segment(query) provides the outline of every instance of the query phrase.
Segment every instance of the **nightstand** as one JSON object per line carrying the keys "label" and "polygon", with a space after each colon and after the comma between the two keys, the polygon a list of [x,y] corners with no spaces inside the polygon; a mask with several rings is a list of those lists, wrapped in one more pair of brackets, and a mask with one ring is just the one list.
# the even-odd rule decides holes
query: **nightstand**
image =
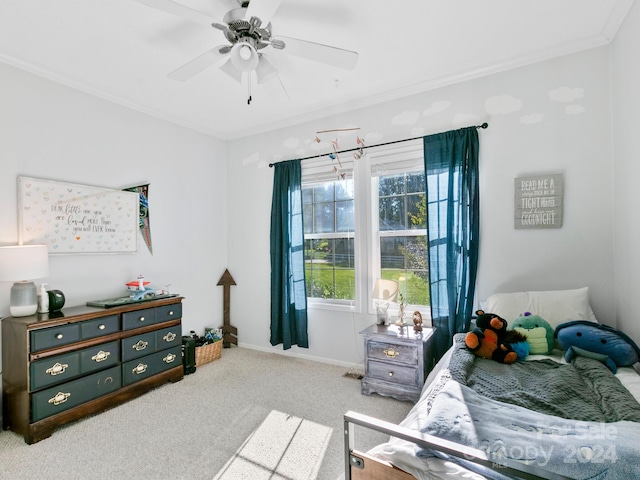
{"label": "nightstand", "polygon": [[416,402],[419,398],[426,377],[433,365],[433,343],[435,328],[425,328],[420,332],[415,332],[412,325],[401,327],[394,325],[373,325],[359,333],[364,336],[364,353],[365,375],[362,380],[361,393],[367,395],[374,393],[393,397],[399,400],[411,401]]}

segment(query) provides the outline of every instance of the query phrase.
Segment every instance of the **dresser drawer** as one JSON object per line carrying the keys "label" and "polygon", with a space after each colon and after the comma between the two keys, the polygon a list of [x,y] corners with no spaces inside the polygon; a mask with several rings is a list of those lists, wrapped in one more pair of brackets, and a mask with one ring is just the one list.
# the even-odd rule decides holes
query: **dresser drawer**
{"label": "dresser drawer", "polygon": [[123,385],[127,385],[144,379],[171,368],[178,366],[182,366],[181,346],[177,346],[143,357],[126,362],[122,366],[122,373]]}
{"label": "dresser drawer", "polygon": [[123,362],[146,355],[147,355],[156,351],[156,345],[155,341],[156,335],[156,331],[139,335],[135,335],[121,340],[121,354]]}
{"label": "dresser drawer", "polygon": [[369,359],[377,359],[412,366],[417,366],[419,362],[419,354],[417,346],[413,345],[393,344],[382,342],[372,340],[372,341],[367,342],[367,353]]}
{"label": "dresser drawer", "polygon": [[89,373],[104,368],[106,368],[119,363],[119,341],[114,341],[87,348],[79,351],[80,357],[80,367],[81,373]]}
{"label": "dresser drawer", "polygon": [[121,374],[120,367],[116,366],[104,371],[97,373],[53,387],[31,395],[32,405],[31,421],[34,422],[69,409],[121,388]]}
{"label": "dresser drawer", "polygon": [[181,326],[179,325],[174,326],[159,330],[155,331],[155,340],[156,350],[163,350],[170,347],[175,346],[182,346],[182,341]]}
{"label": "dresser drawer", "polygon": [[30,390],[35,390],[58,383],[62,383],[80,375],[80,364],[78,351],[66,354],[60,355],[36,361],[30,364]]}
{"label": "dresser drawer", "polygon": [[119,320],[117,315],[110,315],[112,316],[102,317],[97,319],[80,322],[81,334],[82,339],[88,339],[113,333],[119,331]]}
{"label": "dresser drawer", "polygon": [[391,383],[412,387],[422,386],[419,383],[419,375],[417,369],[410,367],[372,360],[367,361],[367,377],[380,380]]}
{"label": "dresser drawer", "polygon": [[68,324],[30,331],[30,346],[31,352],[34,352],[60,346],[76,342],[80,340],[80,326],[78,323]]}
{"label": "dresser drawer", "polygon": [[161,306],[156,308],[156,317],[158,323],[173,320],[178,319],[182,317],[182,304],[172,304],[170,305]]}
{"label": "dresser drawer", "polygon": [[82,374],[92,372],[115,365],[119,362],[119,341],[114,341],[69,353],[55,356],[30,363],[30,390],[34,391],[44,387],[65,382]]}
{"label": "dresser drawer", "polygon": [[156,314],[156,308],[149,309],[146,309],[123,313],[122,318],[122,330],[128,330],[138,328],[157,323]]}

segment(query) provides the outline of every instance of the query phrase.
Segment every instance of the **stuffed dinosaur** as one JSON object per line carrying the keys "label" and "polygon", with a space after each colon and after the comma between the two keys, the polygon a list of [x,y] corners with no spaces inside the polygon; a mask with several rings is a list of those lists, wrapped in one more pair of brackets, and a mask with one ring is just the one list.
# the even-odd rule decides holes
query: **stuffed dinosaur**
{"label": "stuffed dinosaur", "polygon": [[555,343],[554,336],[554,330],[547,321],[538,315],[534,315],[529,312],[525,312],[522,316],[518,317],[512,324],[512,329],[524,335],[530,346],[530,354],[546,354],[551,353],[554,348]]}
{"label": "stuffed dinosaur", "polygon": [[476,328],[468,333],[465,338],[465,344],[476,356],[488,359],[492,359],[500,363],[510,364],[515,362],[518,358],[518,354],[511,345],[520,342],[525,342],[526,338],[517,332],[507,329],[508,324],[506,320],[497,315],[478,310],[476,320]]}

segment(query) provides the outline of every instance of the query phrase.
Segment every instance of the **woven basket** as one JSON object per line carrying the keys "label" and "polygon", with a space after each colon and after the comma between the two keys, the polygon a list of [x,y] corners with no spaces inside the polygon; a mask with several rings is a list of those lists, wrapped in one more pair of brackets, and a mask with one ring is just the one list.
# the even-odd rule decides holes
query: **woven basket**
{"label": "woven basket", "polygon": [[219,341],[212,343],[208,344],[195,348],[196,368],[202,365],[213,361],[217,359],[221,358],[222,345],[223,341]]}

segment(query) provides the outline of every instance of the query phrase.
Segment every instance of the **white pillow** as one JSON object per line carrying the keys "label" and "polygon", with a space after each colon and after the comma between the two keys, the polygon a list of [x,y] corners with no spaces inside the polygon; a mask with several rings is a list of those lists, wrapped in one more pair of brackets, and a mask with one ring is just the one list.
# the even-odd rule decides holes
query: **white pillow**
{"label": "white pillow", "polygon": [[511,323],[525,312],[530,312],[543,318],[555,329],[560,324],[574,320],[585,320],[598,322],[590,306],[588,296],[588,286],[580,289],[557,291],[521,292],[511,293],[500,293],[492,295],[487,299],[485,311],[491,313],[495,313]]}

